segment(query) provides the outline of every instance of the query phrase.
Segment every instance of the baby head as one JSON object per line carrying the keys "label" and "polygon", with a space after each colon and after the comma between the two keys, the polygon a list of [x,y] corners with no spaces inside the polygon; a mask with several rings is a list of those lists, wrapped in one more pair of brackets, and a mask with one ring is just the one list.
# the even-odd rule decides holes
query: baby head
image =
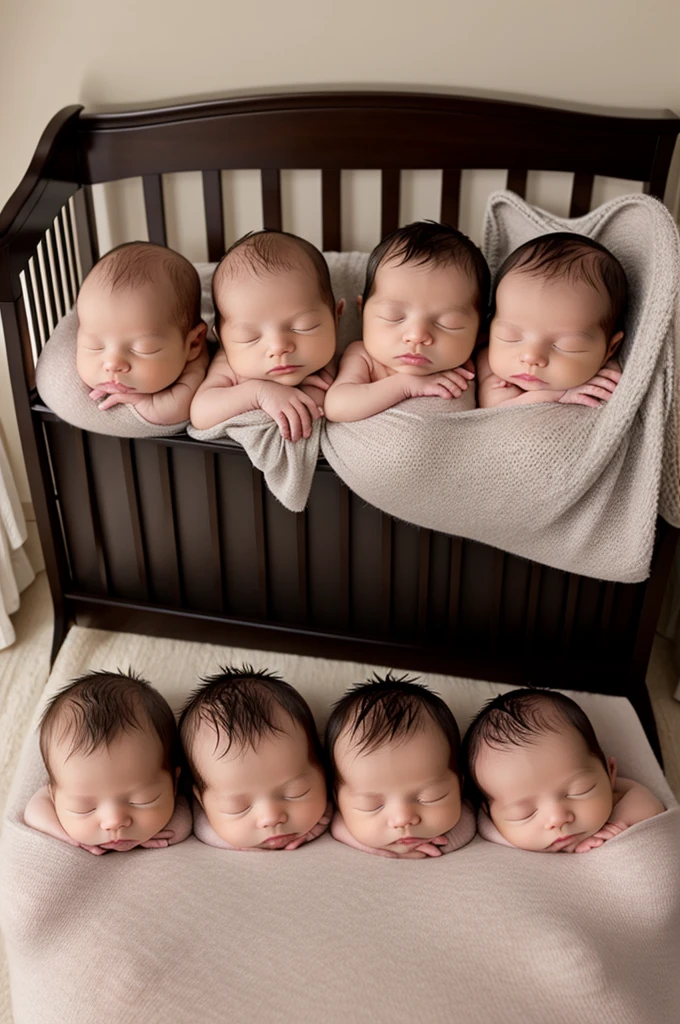
{"label": "baby head", "polygon": [[207,326],[201,319],[201,288],[197,271],[190,262],[178,253],[165,247],[145,242],[133,242],[116,247],[98,261],[84,280],[77,300],[78,326],[76,360],[78,374],[87,386],[113,393],[117,391],[150,394],[164,390],[178,379],[188,363],[198,357],[204,349]]}
{"label": "baby head", "polygon": [[627,284],[625,274],[619,262],[605,247],[585,236],[562,232],[535,238],[516,249],[501,265],[494,285],[488,355],[490,368],[497,376],[525,390],[561,390],[579,386],[591,379],[616,351],[623,337],[623,322],[627,300]]}
{"label": "baby head", "polygon": [[364,845],[402,855],[407,854],[412,847],[452,829],[459,821],[462,807],[458,769],[459,733],[454,716],[441,698],[407,677],[398,678],[389,673],[384,679],[377,676],[351,689],[335,704],[326,729],[326,753],[336,804],[351,835]]}
{"label": "baby head", "polygon": [[215,313],[215,331],[233,371],[243,378],[269,380],[292,386],[298,385],[308,376],[323,368],[335,354],[337,322],[345,302],[335,303],[327,264],[320,252],[306,240],[282,231],[264,230],[246,235],[231,246],[216,268],[212,284]]}
{"label": "baby head", "polygon": [[424,221],[410,224],[390,234],[371,253],[368,261],[364,292],[360,300],[364,346],[371,357],[394,372],[426,376],[458,367],[469,358],[475,346],[487,305],[489,289],[489,270],[481,251],[461,232],[445,224]]}
{"label": "baby head", "polygon": [[225,668],[208,679],[192,694],[181,715],[179,725],[185,756],[194,779],[193,792],[216,834],[231,845],[240,848],[280,849],[315,826],[326,809],[327,797],[321,749],[312,713],[298,691],[274,674],[245,665],[241,668]]}
{"label": "baby head", "polygon": [[40,749],[49,777],[49,791],[59,822],[68,835],[77,842],[89,845],[109,844],[121,850],[146,841],[163,829],[173,815],[180,753],[176,724],[172,710],[163,697],[147,682],[134,675],[101,671],[89,673],[75,680],[51,698],[40,720]]}
{"label": "baby head", "polygon": [[575,701],[557,692],[520,689],[500,695],[486,704],[471,724],[463,745],[466,780],[472,799],[486,810],[501,835],[514,846],[531,851],[558,852],[573,842],[590,837],[606,823],[612,811],[616,768],[615,758],[605,758],[588,717]]}

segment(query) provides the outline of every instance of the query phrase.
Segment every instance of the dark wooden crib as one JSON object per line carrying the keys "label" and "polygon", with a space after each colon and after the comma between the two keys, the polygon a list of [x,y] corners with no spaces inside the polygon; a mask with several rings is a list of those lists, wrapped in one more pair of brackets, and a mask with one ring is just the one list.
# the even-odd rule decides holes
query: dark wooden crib
{"label": "dark wooden crib", "polygon": [[162,174],[201,170],[209,259],[218,260],[225,248],[221,169],[260,169],[264,226],[282,227],[281,169],[321,169],[323,248],[341,251],[341,170],[380,170],[382,233],[398,227],[401,169],[442,169],[441,219],[458,224],[462,169],[507,169],[507,187],[524,196],[528,170],[573,172],[571,216],[589,211],[595,175],[642,181],[647,192],[662,199],[680,120],[670,113],[579,110],[462,96],[385,93],[324,93],[229,99],[123,113],[87,114],[78,105],[61,110],[47,126],[28,172],[0,215],[0,299],[16,411],[55,611],[54,657],[71,622],[105,628],[358,660],[515,683],[534,683],[629,696],[659,752],[644,676],[677,534],[659,519],[652,575],[643,585],[614,584],[560,572],[471,541],[432,532],[393,520],[356,498],[320,459],[307,510],[295,515],[276,502],[238,444],[210,445],[181,436],[158,440],[127,440],[83,432],[61,421],[41,403],[34,386],[34,366],[47,323],[73,304],[81,278],[99,255],[91,185],[142,176],[149,240],[166,243]]}

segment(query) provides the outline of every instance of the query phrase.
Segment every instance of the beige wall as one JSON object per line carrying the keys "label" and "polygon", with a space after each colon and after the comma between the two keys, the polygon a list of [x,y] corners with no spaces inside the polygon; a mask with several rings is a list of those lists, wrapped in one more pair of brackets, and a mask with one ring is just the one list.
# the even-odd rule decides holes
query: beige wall
{"label": "beige wall", "polygon": [[[0,207],[6,201],[26,169],[42,129],[55,111],[76,101],[92,109],[181,97],[302,86],[460,87],[521,93],[533,96],[630,107],[670,107],[680,112],[680,65],[676,51],[680,32],[680,6],[676,0],[568,0],[514,0],[506,4],[483,0],[335,0],[256,0],[237,4],[229,0],[2,0],[0,7]],[[0,344],[0,418],[23,499],[29,500],[7,378],[4,344]]]}

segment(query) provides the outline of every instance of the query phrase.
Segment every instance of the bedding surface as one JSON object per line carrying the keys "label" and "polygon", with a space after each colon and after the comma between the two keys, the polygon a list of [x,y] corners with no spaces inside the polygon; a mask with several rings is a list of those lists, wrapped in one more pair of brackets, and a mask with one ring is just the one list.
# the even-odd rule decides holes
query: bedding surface
{"label": "bedding surface", "polygon": [[[408,862],[366,856],[325,836],[294,851],[253,858],[204,846],[193,837],[175,847],[95,857],[26,828],[21,819],[26,801],[45,778],[34,733],[27,739],[9,801],[0,844],[0,925],[6,940],[16,1024],[101,1024],[101,1020],[145,1020],[148,1024],[265,1021],[325,1022],[454,1021],[464,1024],[572,1024],[576,1020],[623,1024],[651,1024],[673,1020],[680,998],[680,813],[629,703],[619,698],[572,693],[590,715],[605,753],[617,756],[621,773],[648,785],[671,810],[630,829],[598,850],[581,856],[532,854],[488,844],[478,837],[454,856]],[[59,655],[44,697],[85,670],[131,665],[158,686],[176,711],[198,680],[221,664],[246,661],[281,672],[307,699],[322,730],[332,703],[351,684],[366,678],[374,667],[72,628]],[[445,698],[463,731],[483,701],[510,687],[425,674],[420,678]]]}

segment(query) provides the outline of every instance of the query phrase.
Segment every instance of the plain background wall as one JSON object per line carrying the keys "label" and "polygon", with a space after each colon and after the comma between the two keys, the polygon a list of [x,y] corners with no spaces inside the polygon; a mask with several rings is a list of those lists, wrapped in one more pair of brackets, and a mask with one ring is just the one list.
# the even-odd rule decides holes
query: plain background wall
{"label": "plain background wall", "polygon": [[[309,87],[463,88],[518,93],[531,97],[627,107],[680,109],[680,4],[675,0],[569,0],[517,0],[503,5],[491,0],[297,0],[106,0],[2,0],[0,23],[0,208],[21,180],[46,123],[60,107],[78,102],[93,110],[231,93]],[[0,420],[23,501],[30,501],[9,387],[4,345],[0,338]]]}

